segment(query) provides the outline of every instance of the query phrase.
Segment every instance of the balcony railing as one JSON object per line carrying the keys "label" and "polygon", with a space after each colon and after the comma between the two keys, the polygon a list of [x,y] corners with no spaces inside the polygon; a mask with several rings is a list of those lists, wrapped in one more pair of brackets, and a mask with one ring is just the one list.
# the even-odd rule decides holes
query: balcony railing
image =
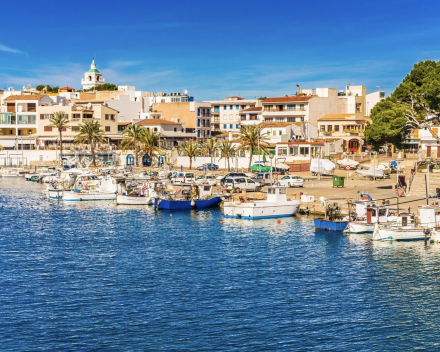
{"label": "balcony railing", "polygon": [[306,107],[296,107],[294,108],[281,108],[283,109],[277,108],[276,109],[270,108],[264,108],[263,112],[284,112],[301,111],[306,111],[305,108]]}

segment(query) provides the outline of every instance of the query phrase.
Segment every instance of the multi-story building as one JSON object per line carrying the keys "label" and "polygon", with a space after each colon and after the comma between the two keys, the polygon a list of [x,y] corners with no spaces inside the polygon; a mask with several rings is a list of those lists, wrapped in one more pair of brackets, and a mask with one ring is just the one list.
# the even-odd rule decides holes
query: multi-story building
{"label": "multi-story building", "polygon": [[152,110],[149,114],[148,119],[162,119],[186,125],[185,126],[185,133],[195,134],[195,138],[205,139],[211,137],[211,104],[207,102],[172,102],[168,103],[153,103]]}
{"label": "multi-story building", "polygon": [[366,107],[365,116],[370,116],[372,108],[377,104],[380,100],[385,99],[385,91],[379,91],[373,92],[366,95]]}
{"label": "multi-story building", "polygon": [[111,144],[118,144],[121,138],[122,138],[118,132],[118,111],[99,103],[82,102],[73,105],[59,106],[40,106],[38,113],[38,134],[40,146],[48,146],[56,144],[59,134],[58,129],[50,127],[50,118],[54,116],[55,112],[64,112],[69,120],[70,129],[66,129],[63,133],[63,142],[68,146],[72,144],[73,140],[78,133],[80,124],[89,121],[99,122],[107,140]]}
{"label": "multi-story building", "polygon": [[237,132],[240,130],[241,122],[241,114],[244,110],[261,106],[261,100],[257,99],[244,99],[236,96],[232,96],[219,101],[209,101],[212,106],[211,112],[212,116],[213,131],[232,132]]}

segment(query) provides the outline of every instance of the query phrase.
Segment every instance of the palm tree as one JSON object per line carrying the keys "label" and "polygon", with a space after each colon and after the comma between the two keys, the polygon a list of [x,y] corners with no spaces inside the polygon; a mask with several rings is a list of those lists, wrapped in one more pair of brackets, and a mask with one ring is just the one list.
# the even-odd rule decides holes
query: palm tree
{"label": "palm tree", "polygon": [[228,171],[230,171],[230,163],[229,159],[234,157],[235,155],[236,150],[237,150],[232,143],[233,142],[227,141],[222,142],[219,149],[220,153],[220,161],[222,158],[226,158],[227,160],[228,167]]}
{"label": "palm tree", "polygon": [[215,153],[219,148],[219,143],[215,141],[217,140],[214,138],[209,138],[211,139],[207,139],[203,145],[203,149],[211,158],[211,170],[213,170],[212,166],[213,164],[213,157]]}
{"label": "palm tree", "polygon": [[159,154],[160,150],[159,142],[160,138],[160,134],[155,131],[151,133],[150,129],[146,129],[145,134],[142,138],[142,150],[147,153],[151,162],[154,151],[158,152]]}
{"label": "palm tree", "polygon": [[146,128],[141,125],[130,125],[121,133],[125,138],[122,140],[121,145],[122,149],[125,150],[131,147],[135,154],[135,166],[138,167],[138,153],[142,146],[142,142],[147,130]]}
{"label": "palm tree", "polygon": [[192,160],[194,157],[194,161],[198,152],[199,153],[201,149],[201,148],[200,144],[196,141],[192,139],[188,140],[190,141],[184,141],[179,148],[182,154],[190,158],[190,171],[192,167]]}
{"label": "palm tree", "polygon": [[270,153],[267,147],[267,143],[268,139],[262,132],[263,128],[257,125],[248,125],[246,126],[242,126],[242,130],[241,128],[239,138],[241,140],[241,144],[237,151],[245,150],[243,151],[249,151],[250,155],[249,166],[250,169],[252,162],[252,157],[255,150],[259,149],[259,153],[268,154]]}
{"label": "palm tree", "polygon": [[99,122],[88,121],[83,124],[79,124],[79,131],[78,135],[74,138],[74,143],[86,143],[90,144],[92,155],[92,159],[94,167],[96,164],[95,159],[95,155],[94,151],[96,143],[100,142],[102,143],[106,143],[104,136],[104,132],[101,128]]}
{"label": "palm tree", "polygon": [[59,111],[60,112],[55,112],[53,118],[52,116],[49,120],[51,124],[47,127],[56,128],[57,128],[59,132],[60,140],[60,160],[62,164],[63,155],[63,151],[62,147],[63,143],[62,138],[62,132],[67,130],[65,129],[69,128],[70,129],[68,117],[67,119],[65,112]]}

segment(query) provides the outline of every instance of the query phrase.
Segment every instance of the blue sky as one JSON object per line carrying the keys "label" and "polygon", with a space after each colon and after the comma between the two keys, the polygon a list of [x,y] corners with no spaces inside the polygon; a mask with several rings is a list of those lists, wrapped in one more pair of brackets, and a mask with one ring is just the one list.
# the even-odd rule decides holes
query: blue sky
{"label": "blue sky", "polygon": [[276,96],[295,93],[297,83],[305,88],[328,87],[342,89],[352,81],[354,85],[366,85],[368,92],[376,91],[378,86],[389,94],[419,60],[440,60],[440,25],[438,19],[440,3],[436,1],[320,1],[204,1],[168,1],[164,2],[95,0],[68,2],[7,2],[2,5],[2,19],[3,35],[0,39],[0,90],[13,84],[17,87],[29,84],[69,85],[79,89],[81,79],[87,70],[95,53],[97,65],[107,82],[119,85],[135,85],[137,89],[155,92],[178,92],[186,89],[198,100],[221,99],[233,93],[250,99],[259,96]]}

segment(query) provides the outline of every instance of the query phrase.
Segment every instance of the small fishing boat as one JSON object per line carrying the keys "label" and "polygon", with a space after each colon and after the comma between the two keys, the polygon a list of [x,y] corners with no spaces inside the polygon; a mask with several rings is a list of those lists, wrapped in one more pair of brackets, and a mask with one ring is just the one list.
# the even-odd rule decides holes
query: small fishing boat
{"label": "small fishing boat", "polygon": [[[63,190],[61,197],[57,193],[57,199],[61,201],[93,201],[112,200],[116,199],[117,184],[115,179],[111,177],[107,176],[100,180],[99,186],[89,186],[87,182],[84,187],[79,187],[77,180],[72,190]],[[50,198],[52,199],[55,198],[51,196],[51,191],[48,192]],[[86,177],[97,177],[95,176],[83,176],[79,179]]]}
{"label": "small fishing boat", "polygon": [[314,224],[315,230],[334,231],[343,231],[347,228],[349,221],[341,218],[340,210],[340,206],[336,202],[334,206],[326,205],[326,210],[324,218],[314,218]]}
{"label": "small fishing boat", "polygon": [[244,197],[237,202],[232,201],[224,203],[224,207],[223,210],[225,217],[234,218],[239,218],[253,220],[257,219],[272,218],[287,217],[294,216],[300,208],[300,201],[287,199],[287,187],[281,186],[271,186],[267,188],[267,200],[256,200],[248,203]]}
{"label": "small fishing boat", "polygon": [[3,169],[1,173],[1,176],[5,178],[10,178],[14,177],[14,178],[22,176],[24,176],[25,175],[20,175],[19,171],[14,169]]}
{"label": "small fishing boat", "polygon": [[197,185],[192,187],[192,192],[186,193],[186,198],[180,199],[176,197],[182,194],[182,197],[185,193],[173,194],[165,194],[161,197],[155,197],[154,204],[157,209],[178,210],[198,210],[216,207],[218,207],[222,200],[222,197],[212,197],[212,186],[208,185],[198,186]]}
{"label": "small fishing boat", "polygon": [[155,189],[156,185],[157,185],[157,181],[153,180],[147,183],[146,183],[140,187],[134,189],[130,191],[126,191],[121,194],[118,194],[116,198],[116,205],[150,205],[154,204],[154,198],[157,197],[157,193]]}

